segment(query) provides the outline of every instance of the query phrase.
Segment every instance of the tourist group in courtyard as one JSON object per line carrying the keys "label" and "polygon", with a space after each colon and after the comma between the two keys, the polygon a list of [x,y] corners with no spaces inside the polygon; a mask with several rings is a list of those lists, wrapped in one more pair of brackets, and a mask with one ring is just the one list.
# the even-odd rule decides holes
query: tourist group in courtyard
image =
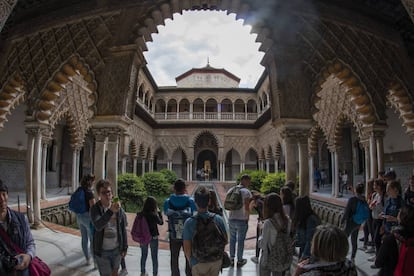
{"label": "tourist group in courtyard", "polygon": [[[324,223],[313,209],[309,196],[297,196],[294,182],[290,181],[277,192],[263,194],[250,190],[251,178],[246,174],[241,176],[240,183],[227,191],[223,206],[229,212],[227,221],[215,191],[201,184],[197,185],[192,195],[188,195],[186,183],[180,178],[173,183],[174,192],[166,199],[163,206],[158,206],[156,199],[149,195],[144,201],[142,211],[137,213],[131,231],[132,239],[138,242],[141,248],[140,265],[141,275],[149,275],[146,264],[149,250],[151,255],[153,276],[158,274],[159,225],[168,224],[171,276],[184,275],[219,275],[224,268],[241,269],[249,261],[256,263],[259,275],[357,275],[355,260],[358,249],[374,254],[368,260],[380,275],[412,275],[414,259],[413,245],[414,239],[414,175],[410,177],[408,186],[404,191],[394,171],[378,173],[378,178],[351,187],[353,196],[349,198],[339,226]],[[127,217],[119,198],[113,196],[112,185],[108,180],[95,181],[95,177],[89,174],[84,176],[78,188],[71,197],[69,208],[77,214],[77,220],[81,235],[81,245],[86,265],[93,265],[101,275],[127,275],[128,271],[124,261],[128,248]],[[50,275],[47,265],[36,256],[35,245],[26,217],[8,207],[8,186],[0,180],[0,251],[1,255],[0,275]],[[244,256],[246,235],[249,225],[249,216],[253,211],[258,214],[256,254],[248,261]],[[185,268],[180,275],[179,261],[181,249],[185,257]],[[357,249],[359,229],[363,229],[363,247]],[[38,262],[45,267],[37,266]],[[228,244],[229,252],[225,251]]]}

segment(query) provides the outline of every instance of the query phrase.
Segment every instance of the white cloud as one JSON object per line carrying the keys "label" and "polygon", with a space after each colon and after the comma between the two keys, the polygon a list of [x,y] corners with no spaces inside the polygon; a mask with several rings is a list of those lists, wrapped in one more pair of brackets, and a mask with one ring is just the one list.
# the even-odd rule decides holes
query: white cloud
{"label": "white cloud", "polygon": [[174,78],[191,69],[203,67],[207,64],[207,58],[209,57],[210,65],[217,68],[224,68],[241,79],[240,87],[254,87],[264,69],[260,64],[264,53],[258,51],[260,44],[255,42],[256,34],[250,34],[251,27],[243,24],[242,20],[235,20],[235,14],[226,15],[225,11],[184,11],[182,15],[174,13],[173,20],[166,19],[165,26],[158,26],[159,33],[152,36],[153,42],[147,43],[148,51],[144,53],[150,72],[159,86],[165,86],[176,85]]}

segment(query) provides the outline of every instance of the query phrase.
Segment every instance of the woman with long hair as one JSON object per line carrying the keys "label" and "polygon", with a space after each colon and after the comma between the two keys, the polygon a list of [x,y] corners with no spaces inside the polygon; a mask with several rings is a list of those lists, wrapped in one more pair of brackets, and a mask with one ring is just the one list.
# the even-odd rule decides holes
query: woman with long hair
{"label": "woman with long hair", "polygon": [[151,249],[151,256],[153,267],[153,275],[158,275],[158,247],[159,243],[158,238],[159,234],[158,225],[163,225],[163,218],[160,210],[158,207],[156,199],[152,196],[148,196],[144,203],[143,209],[141,213],[140,213],[147,221],[152,238],[149,244],[140,244],[142,254],[141,257],[141,275],[146,275],[146,262],[148,254],[148,247],[152,248]]}
{"label": "woman with long hair", "polygon": [[[260,275],[264,276],[277,275],[284,275],[289,270],[282,271],[278,271],[272,270],[270,264],[274,261],[269,259],[271,258],[270,253],[274,246],[281,246],[276,243],[276,235],[284,233],[290,233],[291,225],[291,221],[289,217],[285,214],[283,207],[282,201],[279,195],[275,193],[270,193],[265,197],[263,211],[265,220],[263,226],[262,234],[259,241],[259,245],[262,251],[260,259]],[[290,264],[286,264],[286,265],[290,267]]]}
{"label": "woman with long hair", "polygon": [[[374,192],[369,206],[371,210],[373,221],[373,239],[375,247],[375,252],[378,253],[381,243],[382,237],[381,228],[383,224],[383,219],[381,215],[384,209],[385,201],[386,186],[385,182],[381,179],[375,179],[373,187],[374,187]],[[375,261],[375,255],[367,260],[371,261]]]}
{"label": "woman with long hair", "polygon": [[209,192],[210,196],[210,200],[208,206],[208,211],[219,215],[222,216],[223,216],[223,210],[219,205],[216,193],[214,190],[210,190]]}
{"label": "woman with long hair", "polygon": [[286,215],[287,215],[291,218],[293,218],[294,213],[295,209],[294,198],[292,190],[289,187],[285,186],[286,187],[282,187],[280,191],[280,196],[282,200],[284,210]]}
{"label": "woman with long hair", "polygon": [[293,228],[296,233],[296,244],[299,248],[299,260],[304,259],[310,257],[311,241],[315,231],[316,227],[321,224],[321,220],[313,210],[311,206],[309,196],[304,196],[296,199],[296,206],[293,218]]}

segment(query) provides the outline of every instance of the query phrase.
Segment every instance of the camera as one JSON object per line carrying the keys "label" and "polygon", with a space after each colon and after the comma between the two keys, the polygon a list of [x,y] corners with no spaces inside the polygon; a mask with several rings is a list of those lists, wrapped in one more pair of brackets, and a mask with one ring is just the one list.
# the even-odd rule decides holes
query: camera
{"label": "camera", "polygon": [[19,261],[15,256],[5,255],[2,254],[0,257],[1,258],[1,262],[2,266],[5,271],[9,272],[13,271],[16,266],[17,264],[18,266]]}

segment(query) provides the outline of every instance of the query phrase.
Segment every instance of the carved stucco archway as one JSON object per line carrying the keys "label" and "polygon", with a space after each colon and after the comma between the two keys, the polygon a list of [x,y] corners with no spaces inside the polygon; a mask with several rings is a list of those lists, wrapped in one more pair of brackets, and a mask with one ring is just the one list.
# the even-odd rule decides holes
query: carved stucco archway
{"label": "carved stucco archway", "polygon": [[97,99],[96,90],[97,87],[93,72],[89,68],[78,56],[73,56],[59,69],[47,83],[41,94],[38,102],[36,103],[34,111],[34,119],[41,123],[49,126],[51,131],[62,118],[66,118],[68,127],[71,134],[71,145],[74,149],[82,147],[86,134],[90,126],[90,119],[94,116],[95,110],[95,104]]}
{"label": "carved stucco archway", "polygon": [[313,117],[323,131],[327,140],[328,148],[338,148],[341,135],[340,129],[344,120],[349,119],[354,126],[359,136],[360,140],[366,140],[368,133],[368,129],[372,127],[378,121],[378,117],[371,99],[364,85],[356,74],[352,71],[350,67],[342,62],[338,60],[328,64],[320,74],[313,97],[314,112]]}
{"label": "carved stucco archway", "polygon": [[4,124],[7,120],[7,116],[20,104],[25,101],[26,95],[24,86],[24,82],[20,74],[16,72],[5,84],[0,91],[0,131],[4,128]]}
{"label": "carved stucco archway", "polygon": [[397,79],[390,84],[389,92],[387,96],[389,103],[394,109],[398,111],[403,121],[403,125],[406,129],[407,134],[409,134],[412,138],[414,135],[414,125],[413,100],[406,87],[402,83],[401,81]]}

